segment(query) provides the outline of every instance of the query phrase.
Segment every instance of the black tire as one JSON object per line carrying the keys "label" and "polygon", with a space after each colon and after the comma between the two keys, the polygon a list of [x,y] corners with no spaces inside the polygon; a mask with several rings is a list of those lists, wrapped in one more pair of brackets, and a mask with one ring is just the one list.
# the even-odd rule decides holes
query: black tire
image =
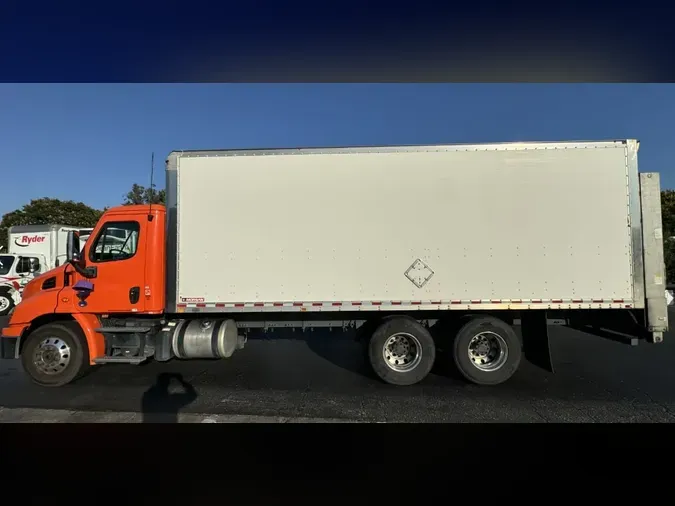
{"label": "black tire", "polygon": [[[370,339],[368,347],[368,356],[371,366],[378,377],[387,383],[399,386],[407,386],[415,384],[423,380],[429,373],[433,367],[436,355],[435,343],[429,331],[422,325],[410,317],[402,316],[385,319],[375,331]],[[406,364],[401,360],[400,366],[393,366],[402,368],[409,367],[406,371],[402,369],[396,370],[390,366],[385,356],[385,346],[389,338],[402,333],[401,339],[408,343],[406,348],[416,350],[416,358]],[[389,355],[394,360],[394,355]]]}
{"label": "black tire", "polygon": [[[21,354],[21,362],[24,369],[33,382],[39,385],[47,387],[58,387],[70,383],[83,376],[89,369],[89,355],[86,340],[78,324],[71,322],[64,322],[45,325],[30,333],[22,347]],[[52,374],[45,373],[34,361],[34,356],[42,342],[47,339],[57,339],[69,349],[67,363],[52,368]]]}
{"label": "black tire", "polygon": [[[5,309],[0,309],[0,317],[4,316],[9,315],[14,308],[15,304],[13,299],[8,290],[4,289],[0,289],[0,297],[4,300],[1,302],[6,302],[7,306],[3,308]],[[1,308],[4,304],[0,304]]]}
{"label": "black tire", "polygon": [[[497,318],[488,316],[479,316],[468,319],[459,329],[454,338],[452,352],[455,365],[462,376],[470,382],[480,385],[491,386],[500,384],[510,379],[519,367],[522,357],[522,344],[511,326]],[[470,347],[472,340],[483,332],[490,333],[487,337],[491,345],[490,351],[494,350],[496,342],[504,352],[501,359],[495,357],[491,364],[496,368],[492,370],[479,367],[470,356]],[[490,358],[495,356],[491,354],[486,357],[482,366],[490,367]]]}

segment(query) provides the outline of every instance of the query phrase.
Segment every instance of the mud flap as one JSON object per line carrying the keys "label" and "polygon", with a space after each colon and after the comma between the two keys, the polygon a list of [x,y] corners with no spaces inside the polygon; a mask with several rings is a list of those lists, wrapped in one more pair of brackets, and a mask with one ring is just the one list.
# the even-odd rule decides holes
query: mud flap
{"label": "mud flap", "polygon": [[521,328],[525,357],[531,363],[553,374],[554,370],[550,350],[549,338],[546,311],[536,310],[524,311],[521,317]]}

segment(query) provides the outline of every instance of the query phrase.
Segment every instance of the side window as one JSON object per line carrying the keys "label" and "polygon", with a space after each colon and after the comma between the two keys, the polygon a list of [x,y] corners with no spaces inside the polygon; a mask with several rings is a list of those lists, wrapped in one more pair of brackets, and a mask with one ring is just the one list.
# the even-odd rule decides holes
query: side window
{"label": "side window", "polygon": [[6,256],[2,255],[4,256],[0,256],[0,275],[7,275],[10,271],[16,257],[8,255]]}
{"label": "side window", "polygon": [[25,274],[33,272],[39,272],[41,269],[40,263],[38,258],[32,257],[21,257],[18,262],[16,268],[16,272],[19,274]]}
{"label": "side window", "polygon": [[93,262],[99,263],[103,262],[125,260],[135,256],[137,249],[140,230],[140,226],[138,222],[108,222],[101,230],[92,245],[89,252],[89,259]]}

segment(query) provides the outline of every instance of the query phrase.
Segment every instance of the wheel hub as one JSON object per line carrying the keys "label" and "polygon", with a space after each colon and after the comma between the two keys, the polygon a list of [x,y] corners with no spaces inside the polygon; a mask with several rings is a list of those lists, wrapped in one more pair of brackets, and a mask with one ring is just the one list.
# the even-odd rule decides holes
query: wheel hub
{"label": "wheel hub", "polygon": [[36,348],[33,357],[33,362],[36,368],[44,374],[50,375],[57,374],[65,369],[69,365],[71,355],[69,346],[62,340],[58,338],[52,337],[43,340]]}
{"label": "wheel hub", "polygon": [[383,356],[387,365],[393,370],[399,372],[405,372],[414,369],[418,365],[421,360],[421,345],[418,339],[411,334],[403,333],[399,333],[393,335],[388,338],[383,347]]}
{"label": "wheel hub", "polygon": [[10,299],[5,296],[0,296],[0,312],[5,310],[9,307],[10,303]]}
{"label": "wheel hub", "polygon": [[501,368],[506,362],[508,355],[508,347],[504,339],[499,335],[493,332],[483,332],[473,337],[469,343],[468,352],[469,358],[477,369],[485,371],[494,371]]}
{"label": "wheel hub", "polygon": [[403,342],[399,342],[395,344],[394,344],[391,350],[393,355],[400,357],[405,356],[407,353],[409,349],[409,345],[406,344],[408,343]]}
{"label": "wheel hub", "polygon": [[490,347],[489,343],[485,342],[481,342],[476,348],[476,352],[481,356],[487,356],[490,351]]}

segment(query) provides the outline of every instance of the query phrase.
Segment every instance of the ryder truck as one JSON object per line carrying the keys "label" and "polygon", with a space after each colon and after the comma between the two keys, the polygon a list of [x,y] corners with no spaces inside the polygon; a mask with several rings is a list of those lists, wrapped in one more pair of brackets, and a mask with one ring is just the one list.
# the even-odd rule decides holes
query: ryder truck
{"label": "ryder truck", "polygon": [[2,357],[20,360],[29,377],[42,386],[66,385],[97,364],[227,358],[257,332],[285,328],[313,329],[331,327],[352,331],[365,342],[370,365],[384,382],[407,386],[423,380],[432,369],[438,348],[450,354],[458,371],[471,383],[494,386],[512,377],[523,357],[552,372],[547,325],[561,324],[630,343],[661,342],[668,326],[664,279],[659,174],[638,172],[636,140],[590,142],[506,143],[502,144],[209,151],[176,151],[166,161],[167,206],[121,206],[105,212],[80,253],[77,232],[69,235],[68,262],[30,282],[2,334]]}

